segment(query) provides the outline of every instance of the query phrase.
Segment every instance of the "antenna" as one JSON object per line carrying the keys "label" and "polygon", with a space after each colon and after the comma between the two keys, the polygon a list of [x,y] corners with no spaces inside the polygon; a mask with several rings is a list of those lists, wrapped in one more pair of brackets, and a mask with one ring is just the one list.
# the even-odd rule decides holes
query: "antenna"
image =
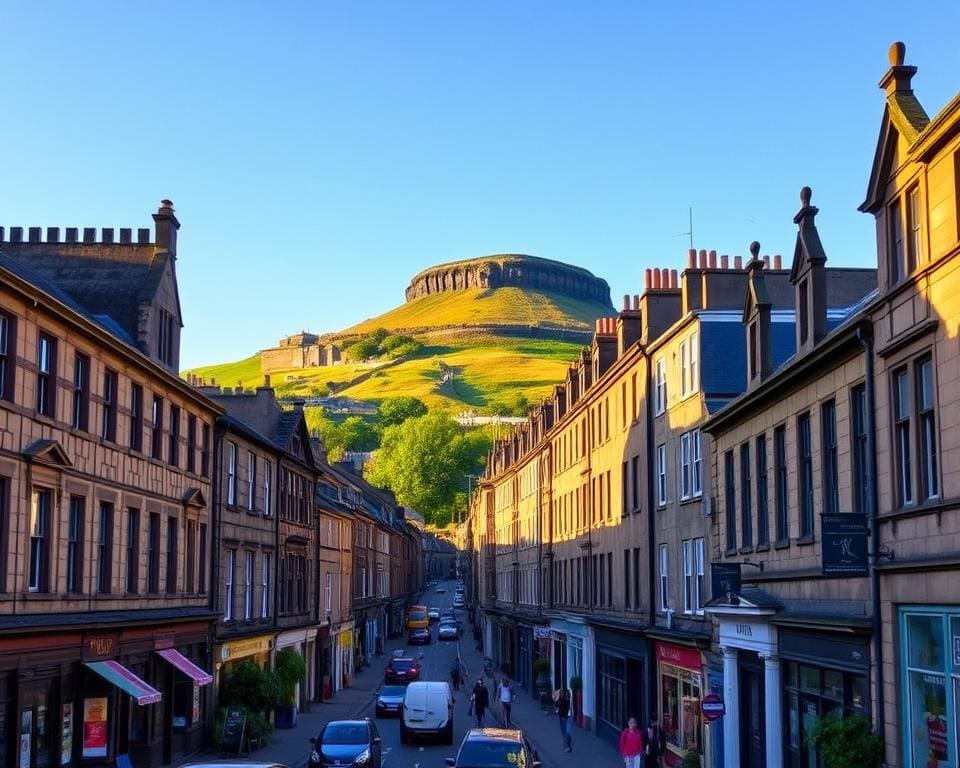
{"label": "antenna", "polygon": [[689,227],[687,231],[678,234],[674,237],[686,235],[689,236],[690,249],[693,249],[693,224],[692,207],[688,207],[689,221]]}

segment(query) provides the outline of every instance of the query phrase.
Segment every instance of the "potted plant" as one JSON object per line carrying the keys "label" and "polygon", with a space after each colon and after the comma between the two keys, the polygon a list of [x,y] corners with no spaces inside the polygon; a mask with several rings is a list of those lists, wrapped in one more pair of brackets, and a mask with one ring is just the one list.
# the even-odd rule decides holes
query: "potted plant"
{"label": "potted plant", "polygon": [[583,682],[581,676],[574,676],[570,678],[570,686],[572,693],[572,702],[574,717],[574,723],[579,727],[584,727],[584,720],[582,708],[582,692]]}
{"label": "potted plant", "polygon": [[[278,699],[279,690],[276,677],[266,672],[253,662],[244,660],[233,665],[226,674],[218,695],[218,708],[214,722],[213,743],[219,747],[223,734],[223,724],[228,710],[238,710],[243,713],[246,723],[244,735],[248,742],[259,740],[261,744],[271,729],[268,712],[275,706]],[[238,744],[234,748],[243,749],[242,745]]]}
{"label": "potted plant", "polygon": [[535,675],[535,686],[541,702],[550,695],[551,690],[550,667],[550,662],[545,656],[541,656],[534,661],[533,668]]}
{"label": "potted plant", "polygon": [[306,665],[301,655],[295,650],[291,648],[284,648],[277,654],[274,665],[274,674],[277,680],[279,691],[278,703],[275,708],[275,722],[277,728],[294,728],[297,723],[297,714],[296,699],[297,685],[305,679]]}
{"label": "potted plant", "polygon": [[680,764],[680,768],[701,768],[701,763],[699,754],[695,751],[691,750],[685,753]]}
{"label": "potted plant", "polygon": [[808,743],[819,750],[823,758],[826,768],[875,768],[880,765],[883,746],[878,736],[874,733],[869,719],[861,714],[842,716],[832,713],[819,718],[807,738]]}

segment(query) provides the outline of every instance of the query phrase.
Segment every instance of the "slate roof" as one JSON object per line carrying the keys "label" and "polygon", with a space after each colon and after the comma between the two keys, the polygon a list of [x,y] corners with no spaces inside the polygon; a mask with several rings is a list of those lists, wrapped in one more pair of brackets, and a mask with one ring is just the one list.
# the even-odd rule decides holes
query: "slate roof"
{"label": "slate roof", "polygon": [[8,254],[51,283],[56,284],[92,317],[109,317],[125,333],[127,342],[138,337],[139,304],[153,300],[168,262],[172,259],[168,252],[152,246],[127,245],[104,249],[76,246],[72,249],[62,244],[50,244],[50,251],[44,251],[45,243],[6,243],[2,246]]}

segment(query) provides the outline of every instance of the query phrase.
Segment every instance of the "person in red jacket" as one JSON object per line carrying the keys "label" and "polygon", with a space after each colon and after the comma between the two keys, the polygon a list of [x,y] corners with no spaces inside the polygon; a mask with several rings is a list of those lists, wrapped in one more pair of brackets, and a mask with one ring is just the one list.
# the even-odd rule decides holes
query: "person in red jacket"
{"label": "person in red jacket", "polygon": [[619,750],[622,758],[625,764],[625,768],[641,768],[641,760],[644,750],[644,732],[639,729],[635,717],[630,717],[626,728],[621,732],[619,742]]}

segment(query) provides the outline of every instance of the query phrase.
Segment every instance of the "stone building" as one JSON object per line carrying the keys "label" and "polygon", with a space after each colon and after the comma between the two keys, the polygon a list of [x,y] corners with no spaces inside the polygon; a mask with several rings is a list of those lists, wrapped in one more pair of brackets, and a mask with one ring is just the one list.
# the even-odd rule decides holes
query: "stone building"
{"label": "stone building", "polygon": [[177,377],[181,322],[175,270],[178,223],[169,200],[155,214],[155,237],[140,229],[135,243],[129,229],[103,230],[98,242],[95,230],[68,229],[62,242],[57,228],[30,228],[27,240],[15,226],[6,240],[0,228],[0,416],[3,420],[0,495],[0,719],[6,726],[0,742],[11,752],[15,732],[20,734],[20,766],[113,765],[117,755],[127,753],[137,765],[166,765],[203,747],[211,712],[212,633],[216,617],[210,605],[212,427],[221,410]]}
{"label": "stone building", "polygon": [[261,350],[260,365],[262,373],[267,374],[280,370],[300,369],[333,366],[341,361],[341,350],[339,345],[312,333],[301,332],[282,338],[277,347]]}

